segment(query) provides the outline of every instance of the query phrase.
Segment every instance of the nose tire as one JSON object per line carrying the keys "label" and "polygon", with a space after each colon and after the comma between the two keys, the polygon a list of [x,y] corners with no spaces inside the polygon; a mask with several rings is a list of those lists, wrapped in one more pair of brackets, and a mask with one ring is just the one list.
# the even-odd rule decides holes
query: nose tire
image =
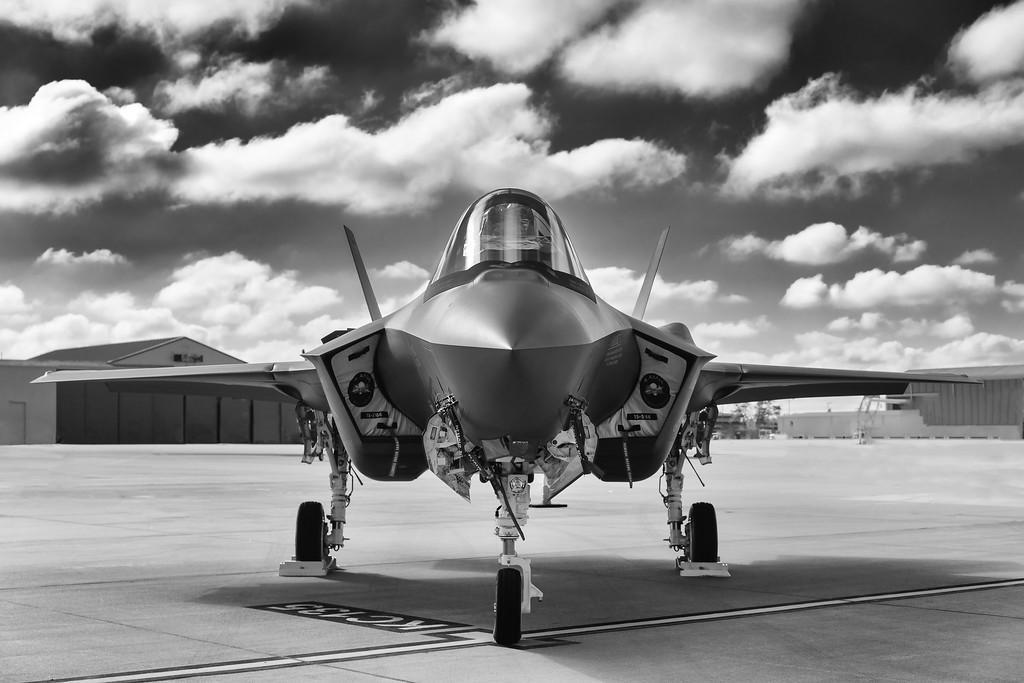
{"label": "nose tire", "polygon": [[495,620],[493,632],[493,638],[496,644],[506,646],[516,645],[521,639],[522,595],[522,575],[517,569],[505,567],[498,570],[496,582]]}

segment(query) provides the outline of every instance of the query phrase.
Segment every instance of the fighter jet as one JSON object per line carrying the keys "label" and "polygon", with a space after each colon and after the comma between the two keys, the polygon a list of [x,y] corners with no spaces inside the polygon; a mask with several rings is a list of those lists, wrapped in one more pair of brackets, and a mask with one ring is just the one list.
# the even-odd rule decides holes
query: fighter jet
{"label": "fighter jet", "polygon": [[372,321],[360,328],[330,334],[301,361],[210,366],[49,373],[36,382],[104,382],[113,391],[163,392],[267,399],[294,403],[304,443],[303,461],[326,458],[331,466],[329,515],[318,501],[302,502],[297,515],[294,559],[281,565],[281,575],[323,575],[337,566],[331,553],[344,547],[345,512],[352,492],[353,469],[374,480],[412,481],[428,470],[466,500],[475,479],[499,501],[494,533],[502,544],[496,582],[494,641],[512,646],[521,639],[522,616],[542,594],[532,583],[530,561],[516,553],[516,540],[524,539],[535,475],[543,475],[545,504],[583,475],[630,485],[659,473],[665,475],[668,541],[682,575],[728,575],[718,555],[717,521],[713,505],[698,501],[683,513],[683,469],[692,454],[702,463],[710,462],[710,446],[720,405],[802,397],[902,393],[911,381],[966,383],[974,380],[957,375],[817,369],[717,362],[696,343],[682,322],[656,327],[641,321],[666,241],[663,233],[631,316],[598,298],[555,210],[539,196],[520,189],[498,189],[475,200],[459,218],[424,293],[392,314],[382,317],[352,233],[345,228]]}

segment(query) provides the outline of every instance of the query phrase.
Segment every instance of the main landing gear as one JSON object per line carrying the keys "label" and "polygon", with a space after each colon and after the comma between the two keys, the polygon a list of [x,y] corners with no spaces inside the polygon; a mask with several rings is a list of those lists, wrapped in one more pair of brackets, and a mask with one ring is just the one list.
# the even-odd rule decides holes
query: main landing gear
{"label": "main landing gear", "polygon": [[324,576],[337,568],[336,559],[330,554],[332,549],[339,550],[347,539],[343,536],[346,510],[351,497],[354,473],[349,456],[341,442],[332,418],[328,415],[299,404],[297,410],[304,446],[303,463],[310,463],[317,458],[322,460],[326,457],[331,467],[330,484],[332,495],[330,515],[325,516],[322,504],[315,501],[304,501],[299,507],[296,519],[295,552],[292,561],[282,562],[279,567],[279,576]]}
{"label": "main landing gear", "polygon": [[705,502],[692,503],[685,517],[682,512],[683,467],[688,459],[687,450],[693,447],[702,463],[710,462],[710,436],[717,413],[717,408],[709,418],[706,410],[690,416],[683,428],[680,439],[663,465],[663,476],[666,487],[663,500],[667,510],[669,533],[668,544],[672,550],[683,553],[676,558],[676,567],[682,576],[705,576],[726,577],[730,576],[727,564],[721,563],[718,554],[718,538],[716,514],[713,504]]}

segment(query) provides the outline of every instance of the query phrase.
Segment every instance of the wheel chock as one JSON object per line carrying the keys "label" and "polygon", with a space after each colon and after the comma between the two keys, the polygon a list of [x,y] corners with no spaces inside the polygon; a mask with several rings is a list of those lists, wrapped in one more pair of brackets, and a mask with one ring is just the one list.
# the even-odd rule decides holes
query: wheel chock
{"label": "wheel chock", "polygon": [[689,577],[718,577],[727,578],[731,576],[728,564],[719,562],[690,562],[686,561],[682,558],[677,558],[676,563],[676,567],[679,571],[680,576]]}
{"label": "wheel chock", "polygon": [[337,565],[336,558],[329,556],[320,562],[310,561],[295,561],[293,556],[292,561],[281,562],[279,566],[279,576],[286,577],[322,577],[337,569]]}

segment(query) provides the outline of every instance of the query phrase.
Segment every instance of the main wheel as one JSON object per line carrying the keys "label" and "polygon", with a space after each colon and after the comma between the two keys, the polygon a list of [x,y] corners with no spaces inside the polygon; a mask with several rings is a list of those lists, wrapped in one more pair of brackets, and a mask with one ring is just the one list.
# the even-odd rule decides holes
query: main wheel
{"label": "main wheel", "polygon": [[706,502],[698,502],[691,505],[688,516],[689,524],[689,547],[688,558],[690,562],[718,562],[718,538],[716,513],[713,505]]}
{"label": "main wheel", "polygon": [[306,501],[299,505],[296,521],[295,546],[295,561],[322,561],[326,554],[326,526],[323,505],[318,501]]}
{"label": "main wheel", "polygon": [[507,567],[499,569],[497,574],[496,587],[495,618],[493,633],[493,638],[496,644],[507,646],[517,644],[521,639],[522,575],[517,569]]}

